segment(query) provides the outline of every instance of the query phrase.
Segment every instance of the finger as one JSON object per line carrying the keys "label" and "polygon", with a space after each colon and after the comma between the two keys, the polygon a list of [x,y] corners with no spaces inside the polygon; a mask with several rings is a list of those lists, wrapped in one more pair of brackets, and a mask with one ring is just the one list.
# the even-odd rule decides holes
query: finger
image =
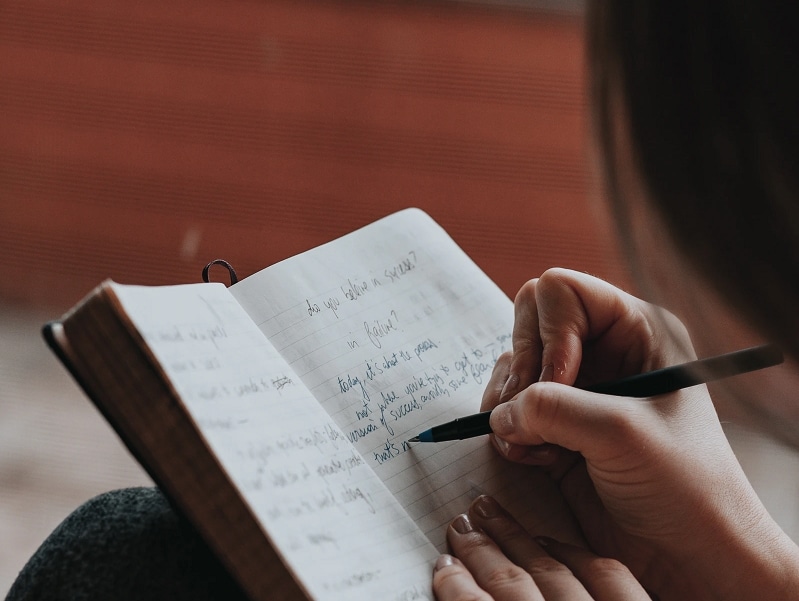
{"label": "finger", "polygon": [[439,557],[435,565],[433,580],[433,590],[438,601],[455,601],[465,599],[476,601],[493,601],[490,595],[479,587],[469,571],[457,558],[444,554]]}
{"label": "finger", "polygon": [[492,409],[500,403],[500,396],[509,374],[511,362],[511,353],[502,353],[499,357],[494,366],[491,376],[482,396],[481,405],[481,411],[487,411]]}
{"label": "finger", "polygon": [[643,353],[629,347],[647,341],[651,335],[642,307],[645,303],[604,281],[583,273],[562,269],[549,269],[539,278],[536,289],[539,335],[542,347],[542,380],[570,384],[575,382],[582,362],[583,344],[601,336],[618,338],[618,344],[608,343],[611,348],[617,346],[623,353],[614,353],[612,360],[642,357]]}
{"label": "finger", "polygon": [[614,537],[609,533],[615,530],[615,524],[601,500],[589,475],[585,461],[580,458],[560,473],[552,473],[552,477],[560,481],[560,489],[570,509],[580,525],[586,539],[592,541],[594,549],[601,553],[607,551],[603,546]]}
{"label": "finger", "polygon": [[[572,384],[576,381],[582,361],[584,343],[602,336],[609,338],[604,345],[616,351],[598,355],[603,362],[614,364],[614,371],[619,371],[618,363],[640,361],[645,355],[642,349],[652,337],[651,328],[648,322],[649,305],[603,281],[583,273],[562,269],[549,269],[537,279],[527,282],[519,291],[514,302],[513,359],[509,376],[500,400],[507,400],[531,383],[541,380]],[[637,365],[622,365],[627,373],[633,373]]]}
{"label": "finger", "polygon": [[580,453],[589,460],[599,461],[620,455],[618,441],[624,441],[624,448],[633,450],[646,443],[645,434],[659,429],[650,421],[658,414],[650,412],[645,403],[630,399],[597,394],[558,384],[541,382],[528,387],[514,399],[498,406],[492,411],[490,425],[495,435],[510,443],[524,445],[554,444]]}
{"label": "finger", "polygon": [[503,439],[492,434],[490,440],[497,451],[506,459],[515,463],[519,463],[527,465],[536,466],[549,467],[557,464],[566,453],[564,449],[556,445],[548,444],[531,445],[509,443]]}
{"label": "finger", "polygon": [[541,369],[541,342],[539,334],[538,313],[536,302],[536,290],[538,279],[533,279],[524,284],[516,295],[514,302],[514,324],[512,334],[513,357],[509,372],[509,376],[501,395],[501,402],[509,399],[516,393],[537,380]]}
{"label": "finger", "polygon": [[[492,435],[490,438],[492,443],[501,455],[505,456],[507,460],[530,465],[550,465],[559,457],[559,447],[552,445],[544,445],[533,447],[522,445],[513,445]],[[512,353],[503,353],[498,359],[495,365],[490,379],[483,394],[481,405],[481,411],[491,410],[499,404],[502,390],[508,376],[511,363]]]}
{"label": "finger", "polygon": [[526,601],[544,601],[544,598],[529,573],[506,557],[495,542],[483,531],[474,527],[467,514],[462,514],[451,523],[447,531],[447,540],[453,553],[462,561],[481,589],[487,591],[495,601],[507,601],[524,599]]}
{"label": "finger", "polygon": [[540,537],[536,539],[551,557],[568,567],[596,601],[651,601],[651,598],[645,590],[626,567],[620,562],[613,559],[600,557],[585,549],[544,537]]}
{"label": "finger", "polygon": [[689,335],[683,324],[671,313],[631,295],[602,280],[583,273],[562,269],[549,269],[539,278],[536,288],[536,302],[542,351],[542,376],[551,373],[553,377],[540,379],[572,384],[576,382],[579,373],[581,381],[589,383],[596,382],[598,377],[620,377],[695,358]]}
{"label": "finger", "polygon": [[589,601],[590,597],[586,590],[565,565],[549,556],[526,530],[491,497],[483,495],[477,498],[470,507],[469,514],[476,525],[495,541],[501,550],[510,561],[526,570],[531,576],[544,598],[548,600],[565,599],[572,601]]}

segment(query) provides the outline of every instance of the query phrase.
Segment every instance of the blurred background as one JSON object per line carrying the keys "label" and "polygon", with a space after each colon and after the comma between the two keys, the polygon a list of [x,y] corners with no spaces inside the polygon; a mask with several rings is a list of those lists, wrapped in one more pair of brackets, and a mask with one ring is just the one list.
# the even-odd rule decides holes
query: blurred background
{"label": "blurred background", "polygon": [[[43,344],[39,330],[44,321],[58,317],[103,279],[153,285],[200,281],[201,267],[214,258],[228,259],[242,277],[402,208],[415,205],[429,212],[511,297],[524,281],[555,265],[586,271],[628,288],[630,284],[596,201],[596,183],[588,157],[583,41],[583,5],[577,0],[512,2],[290,0],[236,1],[3,0],[0,9],[0,335],[0,595],[48,533],[78,504],[107,489],[150,482]],[[799,534],[799,486],[797,457],[730,419],[727,426],[737,453],[767,505],[792,535]]]}

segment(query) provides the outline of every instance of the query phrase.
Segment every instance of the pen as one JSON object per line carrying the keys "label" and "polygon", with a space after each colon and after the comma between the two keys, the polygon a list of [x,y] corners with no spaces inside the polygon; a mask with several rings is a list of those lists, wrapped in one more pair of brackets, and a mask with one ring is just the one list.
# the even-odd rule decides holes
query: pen
{"label": "pen", "polygon": [[[642,398],[655,396],[719,379],[761,369],[783,363],[783,354],[776,345],[767,344],[665,368],[632,376],[618,380],[585,387],[583,389],[587,391],[610,395]],[[440,442],[470,438],[492,433],[489,423],[491,410],[459,418],[424,431],[407,442]]]}

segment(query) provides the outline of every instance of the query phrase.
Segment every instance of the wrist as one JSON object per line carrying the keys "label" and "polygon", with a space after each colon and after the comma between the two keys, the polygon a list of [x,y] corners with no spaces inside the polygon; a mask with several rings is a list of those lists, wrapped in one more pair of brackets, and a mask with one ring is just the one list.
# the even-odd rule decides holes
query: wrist
{"label": "wrist", "polygon": [[683,535],[661,543],[659,568],[652,571],[658,576],[649,582],[660,601],[684,600],[735,601],[766,599],[791,599],[799,596],[799,548],[772,519],[745,478],[730,478],[734,472],[726,471],[727,477],[720,481],[713,478],[705,479],[702,487],[682,500],[693,508],[692,515],[684,524]]}
{"label": "wrist", "polygon": [[715,579],[723,601],[739,601],[757,599],[794,599],[799,591],[799,549],[764,510],[761,523],[748,531],[747,540],[742,542],[738,541],[731,555],[733,560],[729,568],[717,571]]}
{"label": "wrist", "polygon": [[799,548],[778,526],[753,494],[754,506],[747,511],[739,505],[735,516],[729,516],[725,528],[715,530],[720,535],[707,540],[702,551],[687,558],[680,565],[673,582],[682,582],[688,585],[675,596],[662,596],[662,601],[669,599],[704,599],[716,601],[749,601],[759,599],[792,599],[799,593]]}

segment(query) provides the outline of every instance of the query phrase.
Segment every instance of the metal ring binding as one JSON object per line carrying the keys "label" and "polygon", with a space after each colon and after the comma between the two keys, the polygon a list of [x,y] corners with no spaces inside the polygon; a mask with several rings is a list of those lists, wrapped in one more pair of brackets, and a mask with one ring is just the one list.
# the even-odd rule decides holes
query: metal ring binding
{"label": "metal ring binding", "polygon": [[221,265],[227,269],[230,280],[230,285],[236,284],[238,280],[238,277],[232,265],[223,259],[215,259],[207,264],[202,271],[202,280],[206,283],[210,283],[209,274],[210,268],[214,265]]}

